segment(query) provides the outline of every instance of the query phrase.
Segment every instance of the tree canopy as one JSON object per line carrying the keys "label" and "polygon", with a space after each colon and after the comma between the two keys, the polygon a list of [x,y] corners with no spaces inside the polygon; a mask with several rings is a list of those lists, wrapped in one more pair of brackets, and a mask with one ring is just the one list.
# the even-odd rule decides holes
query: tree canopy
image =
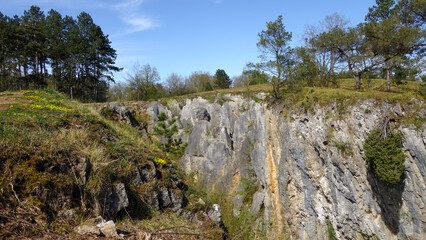
{"label": "tree canopy", "polygon": [[261,53],[260,57],[262,62],[258,64],[258,68],[262,69],[266,71],[272,75],[271,83],[273,87],[274,91],[274,97],[279,98],[280,96],[279,89],[283,86],[285,78],[286,73],[291,64],[291,49],[288,45],[292,37],[292,33],[286,31],[285,27],[282,21],[283,19],[281,14],[275,21],[271,21],[266,23],[266,30],[262,30],[258,35],[259,39],[257,46]]}
{"label": "tree canopy", "polygon": [[13,90],[50,87],[65,93],[71,98],[78,98],[85,101],[101,101],[106,99],[106,92],[110,83],[114,82],[113,72],[120,71],[119,67],[115,66],[116,50],[111,47],[111,43],[100,27],[94,23],[92,17],[86,12],[79,13],[76,20],[69,16],[62,17],[60,13],[52,9],[45,15],[38,6],[32,6],[29,10],[25,11],[22,16],[7,17],[0,13],[0,91],[8,89]]}
{"label": "tree canopy", "polygon": [[232,83],[232,81],[225,71],[222,69],[217,69],[216,73],[214,77],[214,83],[215,87],[220,89],[229,88]]}

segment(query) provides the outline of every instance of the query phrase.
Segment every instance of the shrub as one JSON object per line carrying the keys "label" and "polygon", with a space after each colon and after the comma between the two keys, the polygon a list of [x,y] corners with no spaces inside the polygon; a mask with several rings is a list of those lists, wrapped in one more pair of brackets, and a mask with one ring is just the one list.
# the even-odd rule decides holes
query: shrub
{"label": "shrub", "polygon": [[159,120],[157,124],[154,128],[154,134],[164,138],[162,140],[163,142],[158,144],[158,145],[163,151],[171,153],[182,154],[187,145],[186,143],[183,143],[181,139],[173,139],[173,136],[178,132],[178,128],[176,124],[176,119],[174,118],[168,120],[168,116],[163,112],[157,116]]}
{"label": "shrub", "polygon": [[394,134],[390,134],[385,138],[380,137],[381,135],[381,129],[379,128],[369,134],[364,144],[365,155],[365,159],[369,166],[371,167],[381,180],[391,185],[395,185],[399,183],[402,175],[404,171],[404,166],[405,156],[402,150],[402,136],[400,133]]}

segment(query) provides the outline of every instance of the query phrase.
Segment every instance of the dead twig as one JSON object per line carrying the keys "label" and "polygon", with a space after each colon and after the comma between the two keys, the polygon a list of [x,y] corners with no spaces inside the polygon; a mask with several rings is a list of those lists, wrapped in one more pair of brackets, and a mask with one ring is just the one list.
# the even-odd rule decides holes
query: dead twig
{"label": "dead twig", "polygon": [[23,219],[19,218],[15,218],[9,217],[5,215],[0,214],[0,217],[19,223],[22,223],[26,225],[30,226],[34,229],[36,229],[44,234],[46,234],[55,238],[56,239],[67,239],[71,240],[71,238],[69,238],[60,234],[55,233],[51,232],[48,230],[42,230],[38,225],[34,224],[31,223]]}
{"label": "dead twig", "polygon": [[206,239],[212,239],[202,234],[196,233],[188,233],[170,232],[161,232],[164,231],[173,229],[184,228],[192,230],[194,229],[186,226],[176,226],[174,227],[170,227],[156,230],[155,232],[151,233],[151,236],[160,235],[176,235],[193,236],[202,237]]}
{"label": "dead twig", "polygon": [[193,230],[192,228],[185,226],[174,226],[176,227],[171,227],[167,228],[159,229],[154,232],[155,233],[162,231],[173,229],[181,228],[185,228],[188,229]]}

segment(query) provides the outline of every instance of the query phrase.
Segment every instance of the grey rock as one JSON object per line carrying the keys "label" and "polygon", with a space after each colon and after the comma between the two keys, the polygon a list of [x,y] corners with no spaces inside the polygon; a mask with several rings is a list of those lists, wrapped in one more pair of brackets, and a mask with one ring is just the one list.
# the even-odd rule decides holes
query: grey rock
{"label": "grey rock", "polygon": [[119,116],[120,120],[122,120],[126,122],[130,125],[135,127],[140,125],[138,121],[135,118],[135,111],[131,108],[129,108],[120,104],[120,103],[113,102],[106,106]]}
{"label": "grey rock", "polygon": [[141,180],[143,183],[148,182],[155,180],[157,172],[155,166],[153,162],[149,161],[144,165],[144,166],[139,168],[139,172]]}
{"label": "grey rock", "polygon": [[238,194],[234,197],[233,204],[233,215],[235,216],[239,216],[241,207],[243,206],[243,196],[239,194]]}
{"label": "grey rock", "polygon": [[204,108],[198,108],[200,109],[195,109],[195,117],[198,121],[207,120],[205,121],[210,121],[211,117],[207,110]]}
{"label": "grey rock", "polygon": [[219,227],[223,225],[222,219],[221,216],[221,212],[220,205],[218,204],[213,204],[211,208],[208,210],[207,214],[210,219]]}
{"label": "grey rock", "polygon": [[[263,213],[263,221],[274,222],[273,232],[274,236],[282,236],[287,232],[294,239],[326,239],[326,218],[332,223],[338,239],[356,239],[361,233],[383,239],[421,239],[425,235],[426,171],[426,125],[419,127],[402,125],[399,129],[404,136],[404,149],[406,156],[404,179],[400,186],[393,189],[379,183],[371,172],[363,158],[364,151],[363,144],[369,132],[373,130],[383,116],[393,113],[400,116],[407,116],[414,113],[419,117],[426,117],[426,112],[423,101],[414,99],[408,104],[396,104],[373,99],[361,100],[352,105],[346,106],[337,100],[332,104],[324,106],[313,105],[313,111],[306,111],[303,107],[295,108],[284,117],[282,113],[284,107],[279,104],[269,105],[236,95],[219,96],[213,104],[203,98],[186,99],[181,109],[178,121],[183,124],[178,127],[190,129],[189,134],[180,133],[189,144],[179,165],[186,174],[193,175],[195,182],[208,191],[235,194],[239,192],[239,183],[242,178],[250,179],[255,178],[263,190],[254,194],[250,209],[258,214]],[[170,191],[159,191],[155,198],[169,207],[174,205]],[[148,107],[147,112],[151,111],[154,119],[151,125],[155,123],[155,113],[164,108],[157,103],[155,107]],[[238,215],[238,210],[242,205],[242,199],[234,197],[234,214]],[[349,142],[347,153],[337,148],[335,142]],[[215,218],[215,211],[210,210],[207,214]],[[193,218],[203,219],[202,214]]]}
{"label": "grey rock", "polygon": [[116,184],[116,185],[100,194],[100,198],[99,200],[104,206],[104,211],[106,218],[110,218],[114,216],[120,211],[124,208],[128,207],[129,203],[129,202],[126,191],[125,190],[125,184],[121,183]]}
{"label": "grey rock", "polygon": [[160,203],[159,201],[158,194],[157,192],[153,192],[150,198],[150,205],[155,209],[159,210],[160,208]]}
{"label": "grey rock", "polygon": [[141,186],[139,185],[143,184],[143,182],[141,176],[139,172],[139,169],[136,168],[131,171],[132,175],[132,184],[136,186]]}
{"label": "grey rock", "polygon": [[91,235],[100,236],[101,234],[99,227],[92,225],[80,225],[76,227],[74,231],[79,234],[82,235]]}
{"label": "grey rock", "polygon": [[115,224],[112,220],[108,221],[104,221],[96,225],[99,229],[102,234],[106,236],[104,237],[111,238],[119,238],[119,234],[118,236],[117,231]]}
{"label": "grey rock", "polygon": [[171,189],[170,191],[169,189],[169,194],[171,202],[172,202],[173,210],[176,211],[181,208],[185,207],[185,198],[181,190],[177,189]]}
{"label": "grey rock", "polygon": [[167,208],[171,207],[173,203],[170,197],[168,189],[164,186],[162,186],[158,191],[158,197],[161,208]]}
{"label": "grey rock", "polygon": [[[253,195],[253,199],[252,204],[250,208],[250,212],[254,214],[257,214],[260,210],[262,208],[264,199],[264,195],[263,191],[258,191]],[[234,214],[235,216],[235,213]]]}

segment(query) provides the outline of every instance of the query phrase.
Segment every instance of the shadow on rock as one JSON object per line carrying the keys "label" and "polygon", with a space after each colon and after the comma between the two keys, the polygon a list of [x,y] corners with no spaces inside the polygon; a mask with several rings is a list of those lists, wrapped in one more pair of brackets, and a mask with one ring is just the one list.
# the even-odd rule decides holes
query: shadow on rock
{"label": "shadow on rock", "polygon": [[130,215],[132,219],[140,220],[152,218],[152,211],[151,206],[144,202],[138,194],[138,193],[130,189],[127,189],[127,193],[129,201],[129,205],[127,212],[121,212],[121,215],[126,216]]}
{"label": "shadow on rock", "polygon": [[398,234],[399,230],[400,222],[399,212],[402,205],[402,194],[404,190],[405,186],[405,174],[402,175],[401,181],[398,185],[394,186],[390,186],[381,180],[379,178],[370,167],[368,170],[367,178],[372,189],[374,198],[377,202],[381,209],[381,216],[385,223],[389,229],[394,234]]}

